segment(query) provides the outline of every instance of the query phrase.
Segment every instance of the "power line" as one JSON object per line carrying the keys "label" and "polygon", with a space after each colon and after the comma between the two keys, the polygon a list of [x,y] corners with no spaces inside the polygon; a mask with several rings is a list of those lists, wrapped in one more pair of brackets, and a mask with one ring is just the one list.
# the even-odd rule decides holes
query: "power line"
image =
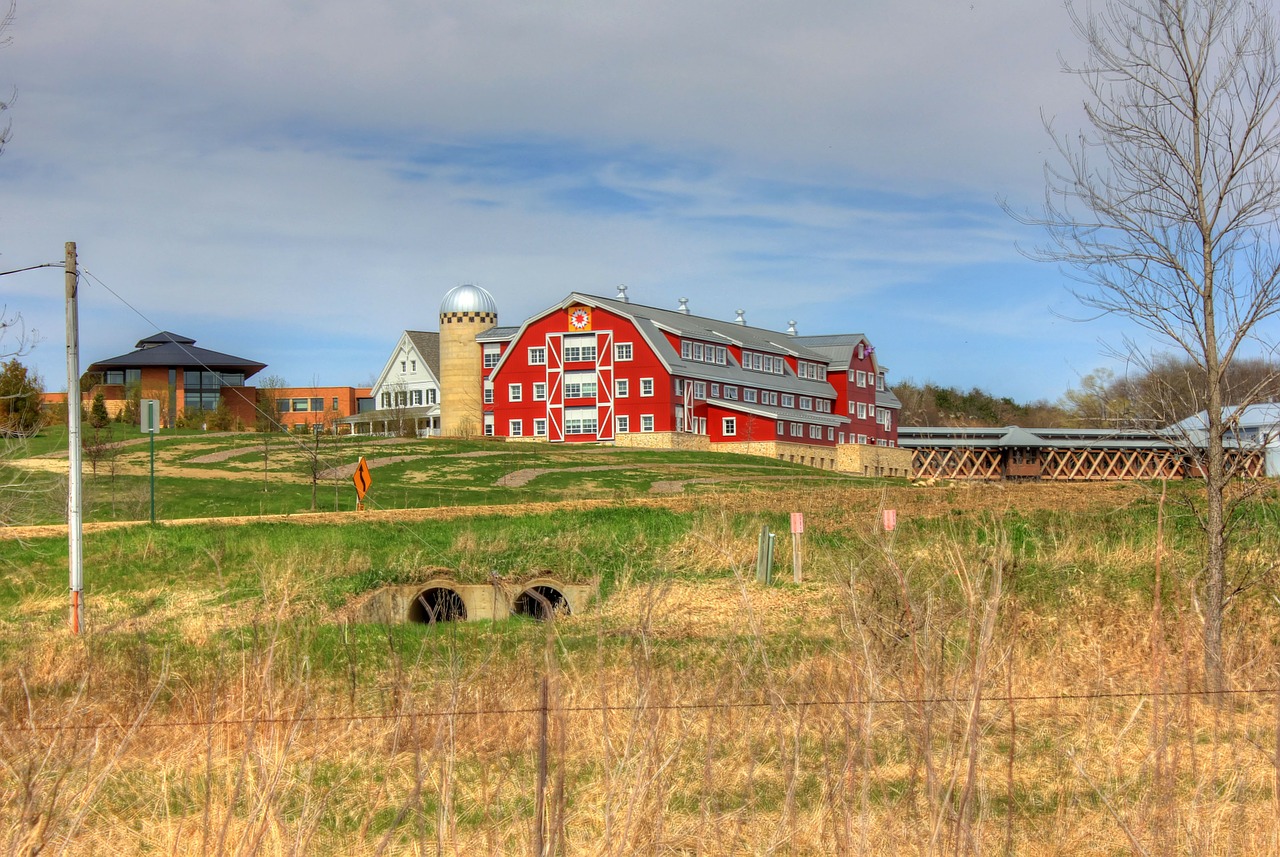
{"label": "power line", "polygon": [[[80,268],[79,273],[95,282],[152,328],[158,331],[164,329],[150,318],[141,310],[97,276],[86,269]],[[295,436],[290,432],[284,430],[283,435],[302,454],[315,460],[317,469],[336,470],[343,462],[335,463],[330,457],[321,457],[319,452],[308,448],[304,440]],[[421,535],[400,522],[391,521],[403,532],[408,534],[425,548],[430,556],[438,558],[443,555]],[[211,372],[215,371],[198,359],[186,347],[183,343],[174,343],[191,358],[193,364],[199,366],[205,371]],[[277,425],[278,421],[255,401],[251,403],[255,413]],[[394,511],[391,507],[382,506],[375,500],[366,500],[366,505],[372,506],[375,511]]]}
{"label": "power line", "polygon": [[8,275],[45,268],[61,268],[65,267],[65,262],[57,262],[53,263],[44,263],[7,271],[0,272],[0,276]]}

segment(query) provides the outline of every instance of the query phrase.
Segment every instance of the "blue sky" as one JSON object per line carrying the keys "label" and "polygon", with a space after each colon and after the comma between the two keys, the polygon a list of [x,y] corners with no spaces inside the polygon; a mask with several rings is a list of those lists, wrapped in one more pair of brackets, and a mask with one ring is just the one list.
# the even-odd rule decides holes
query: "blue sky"
{"label": "blue sky", "polygon": [[[15,89],[11,141],[0,158],[0,269],[61,260],[64,241],[75,240],[86,276],[80,310],[82,365],[125,352],[157,328],[189,335],[205,347],[259,360],[291,384],[363,384],[378,373],[402,329],[437,329],[439,300],[453,285],[476,282],[496,296],[502,324],[515,324],[574,290],[612,296],[623,282],[634,302],[673,308],[686,296],[693,312],[783,330],[794,319],[801,333],[866,332],[894,378],[986,389],[1021,400],[1055,399],[1097,366],[1115,366],[1103,343],[1119,343],[1127,328],[1115,319],[1081,323],[1064,274],[1018,253],[1040,237],[1002,212],[999,199],[1023,209],[1040,201],[1049,146],[1041,115],[1078,123],[1078,82],[1060,72],[1058,54],[1077,51],[1061,5],[1023,0],[887,3],[852,0],[510,3],[487,0],[309,0],[190,0],[20,0],[8,47],[0,48],[0,87]],[[27,359],[53,390],[66,386],[61,271],[51,269],[0,278],[0,301],[40,335]]]}

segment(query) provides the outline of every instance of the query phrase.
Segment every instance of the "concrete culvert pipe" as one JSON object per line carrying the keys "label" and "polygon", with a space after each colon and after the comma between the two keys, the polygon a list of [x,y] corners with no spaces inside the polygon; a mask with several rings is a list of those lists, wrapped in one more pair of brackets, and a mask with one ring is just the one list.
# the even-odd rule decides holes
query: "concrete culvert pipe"
{"label": "concrete culvert pipe", "polygon": [[570,610],[569,602],[561,591],[550,585],[541,584],[528,587],[515,600],[513,607],[515,615],[526,616],[541,620],[552,618],[558,614],[568,614]]}
{"label": "concrete culvert pipe", "polygon": [[438,622],[465,621],[467,617],[466,606],[460,594],[449,587],[438,586],[426,589],[417,595],[410,604],[408,621],[428,624]]}

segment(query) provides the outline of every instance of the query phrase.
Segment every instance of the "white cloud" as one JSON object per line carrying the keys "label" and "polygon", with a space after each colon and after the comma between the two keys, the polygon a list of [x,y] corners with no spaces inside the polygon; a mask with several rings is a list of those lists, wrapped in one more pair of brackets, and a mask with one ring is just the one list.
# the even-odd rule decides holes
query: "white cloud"
{"label": "white cloud", "polygon": [[[1072,82],[1057,72],[1056,50],[1071,45],[1065,16],[1058,7],[1007,0],[996,2],[676,2],[531,4],[456,0],[146,2],[66,0],[21,6],[11,46],[0,53],[0,82],[18,87],[13,143],[0,159],[0,252],[13,264],[59,257],[64,240],[78,240],[85,265],[162,326],[195,336],[204,345],[262,360],[287,376],[350,384],[382,363],[380,350],[358,367],[321,345],[359,330],[391,341],[402,327],[434,327],[439,297],[452,285],[477,280],[496,295],[506,323],[578,289],[606,293],[626,281],[634,299],[672,307],[679,296],[725,316],[740,304],[762,322],[811,311],[803,330],[834,324],[864,330],[867,302],[909,283],[929,291],[952,319],[971,294],[946,286],[968,267],[1020,265],[1011,243],[1017,229],[993,203],[998,194],[1034,200],[1045,141],[1038,112],[1070,109]],[[91,359],[123,352],[145,331],[105,297],[88,308],[85,350]],[[60,302],[44,280],[5,283],[46,332],[60,330]],[[279,332],[281,353],[243,333],[265,323]],[[933,374],[902,353],[890,364],[918,378]],[[57,347],[36,357],[46,376],[57,375]],[[1019,319],[1019,334],[1035,327],[1035,313]],[[310,356],[292,340],[318,343]]]}

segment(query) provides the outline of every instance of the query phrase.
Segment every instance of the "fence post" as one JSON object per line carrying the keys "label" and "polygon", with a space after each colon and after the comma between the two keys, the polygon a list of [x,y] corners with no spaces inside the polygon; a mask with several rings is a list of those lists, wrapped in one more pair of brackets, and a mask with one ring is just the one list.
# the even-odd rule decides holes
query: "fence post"
{"label": "fence post", "polygon": [[548,736],[549,702],[548,677],[544,675],[541,679],[539,709],[539,733],[538,762],[534,817],[534,844],[533,853],[534,857],[544,857],[545,804],[546,784],[548,768]]}

